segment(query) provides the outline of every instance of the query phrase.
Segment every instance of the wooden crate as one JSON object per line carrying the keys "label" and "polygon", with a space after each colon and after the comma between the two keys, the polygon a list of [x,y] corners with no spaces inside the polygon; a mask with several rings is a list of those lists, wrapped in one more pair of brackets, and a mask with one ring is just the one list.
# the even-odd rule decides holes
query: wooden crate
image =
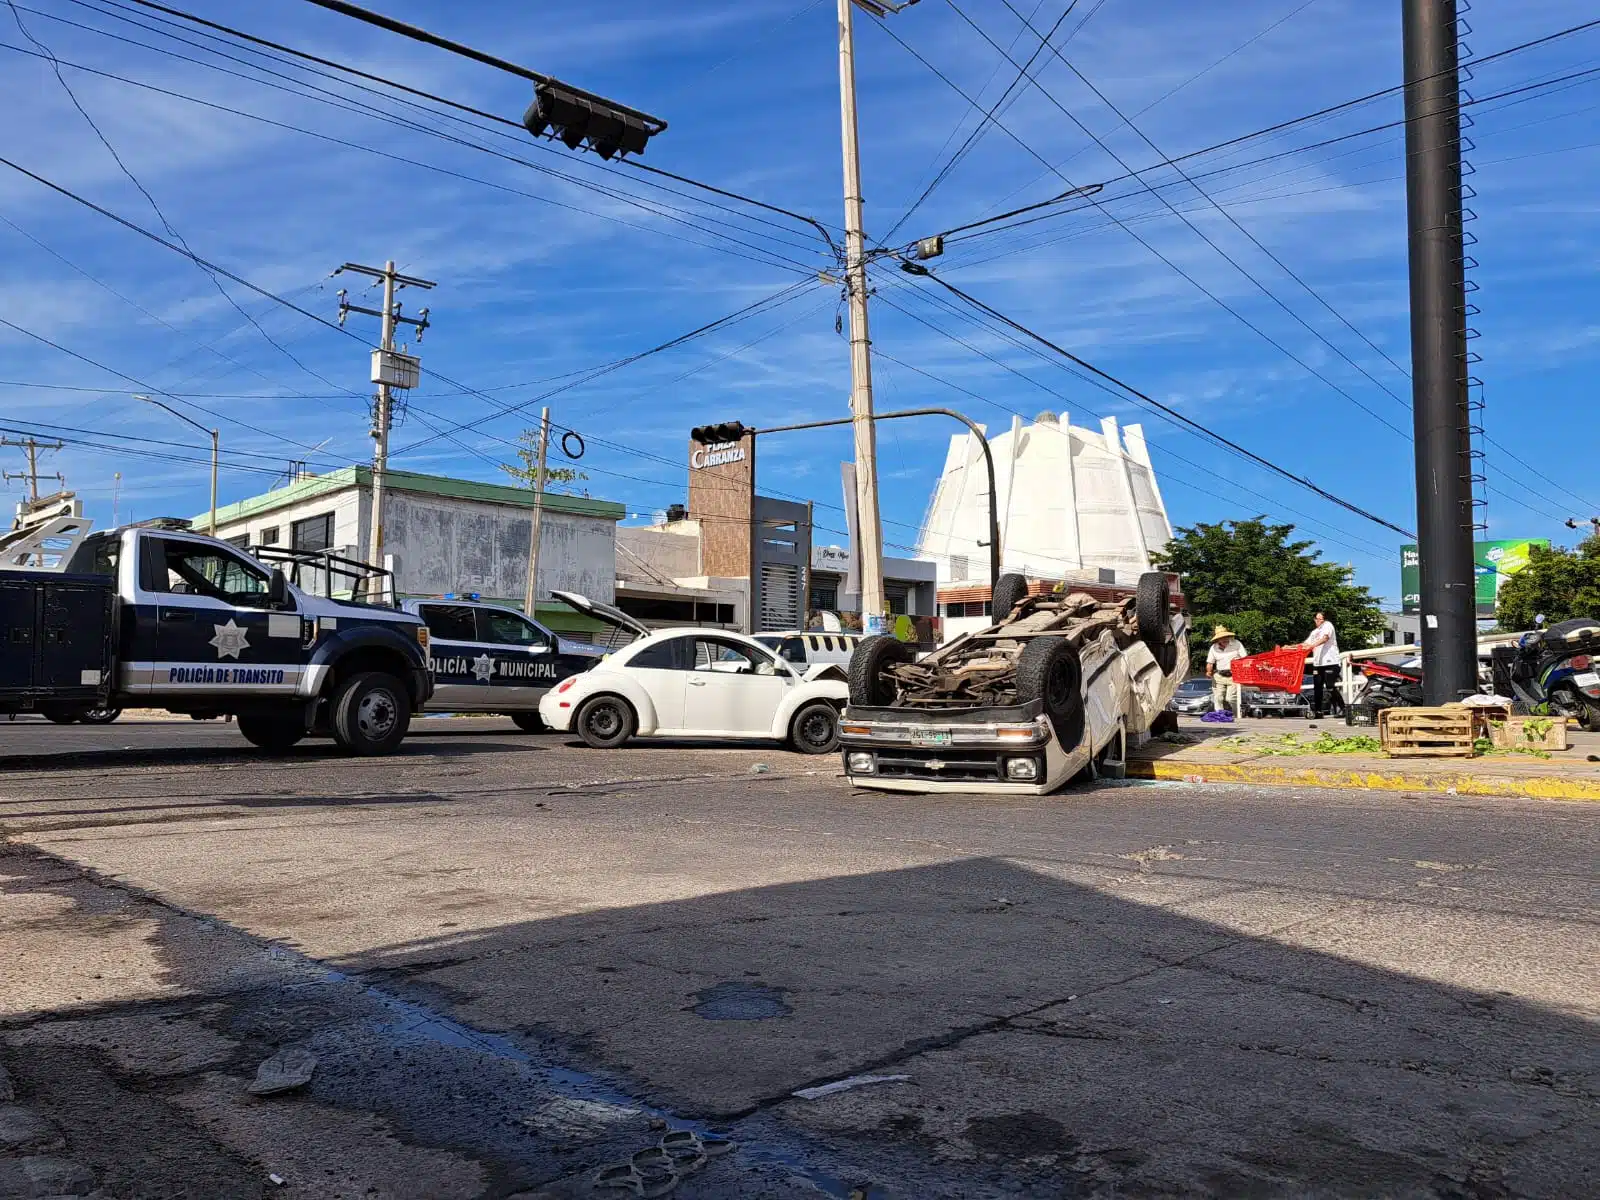
{"label": "wooden crate", "polygon": [[1475,728],[1471,711],[1463,707],[1442,707],[1438,708],[1388,708],[1379,713],[1379,735],[1385,754],[1392,757],[1474,757]]}
{"label": "wooden crate", "polygon": [[1488,734],[1496,749],[1517,750],[1562,751],[1568,748],[1568,730],[1569,718],[1562,716],[1549,717],[1509,716],[1505,720],[1492,722]]}

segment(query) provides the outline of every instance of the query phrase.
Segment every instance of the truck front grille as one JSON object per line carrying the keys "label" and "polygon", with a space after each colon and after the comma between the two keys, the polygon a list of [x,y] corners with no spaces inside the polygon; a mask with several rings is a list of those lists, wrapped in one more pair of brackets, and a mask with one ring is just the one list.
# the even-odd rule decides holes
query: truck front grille
{"label": "truck front grille", "polygon": [[960,781],[993,782],[1003,779],[999,755],[977,756],[964,749],[951,752],[905,750],[897,748],[893,753],[877,753],[877,776],[885,778],[917,779],[928,781]]}

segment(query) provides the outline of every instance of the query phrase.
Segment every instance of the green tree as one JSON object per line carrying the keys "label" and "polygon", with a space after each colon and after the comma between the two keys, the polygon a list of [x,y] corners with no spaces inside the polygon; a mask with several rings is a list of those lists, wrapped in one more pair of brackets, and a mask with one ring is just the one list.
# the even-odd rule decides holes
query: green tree
{"label": "green tree", "polygon": [[1192,618],[1191,655],[1202,661],[1214,626],[1221,623],[1232,629],[1252,653],[1302,642],[1312,629],[1314,613],[1321,611],[1334,623],[1341,649],[1361,648],[1374,640],[1384,627],[1383,615],[1368,589],[1352,584],[1346,567],[1320,561],[1310,541],[1290,541],[1294,525],[1268,524],[1264,516],[1250,519],[1180,528],[1156,563],[1160,569],[1180,573]]}
{"label": "green tree", "polygon": [[1497,623],[1504,630],[1528,630],[1533,628],[1535,618],[1542,614],[1550,624],[1573,618],[1600,617],[1600,534],[1587,539],[1575,550],[1531,546],[1529,563],[1523,570],[1505,580],[1497,597]]}
{"label": "green tree", "polygon": [[[515,453],[518,460],[517,464],[500,464],[500,469],[523,487],[531,489],[535,487],[538,457],[539,432],[537,428],[524,430],[519,436]],[[548,453],[545,474],[546,490],[568,494],[588,495],[587,489],[580,491],[566,485],[588,479],[587,474],[575,468],[550,465]]]}

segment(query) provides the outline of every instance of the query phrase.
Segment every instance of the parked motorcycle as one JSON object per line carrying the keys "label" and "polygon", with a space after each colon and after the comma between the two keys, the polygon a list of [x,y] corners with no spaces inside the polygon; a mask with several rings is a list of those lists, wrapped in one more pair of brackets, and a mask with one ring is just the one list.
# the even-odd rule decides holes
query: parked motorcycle
{"label": "parked motorcycle", "polygon": [[1350,725],[1373,725],[1377,723],[1377,714],[1385,708],[1422,706],[1425,702],[1421,668],[1402,667],[1374,660],[1362,663],[1359,669],[1365,680],[1365,689],[1346,708],[1346,722]]}
{"label": "parked motorcycle", "polygon": [[1524,635],[1516,646],[1497,647],[1491,660],[1496,692],[1531,710],[1545,704],[1552,713],[1574,718],[1586,729],[1600,732],[1600,627],[1600,620],[1581,618],[1561,622],[1549,628]]}

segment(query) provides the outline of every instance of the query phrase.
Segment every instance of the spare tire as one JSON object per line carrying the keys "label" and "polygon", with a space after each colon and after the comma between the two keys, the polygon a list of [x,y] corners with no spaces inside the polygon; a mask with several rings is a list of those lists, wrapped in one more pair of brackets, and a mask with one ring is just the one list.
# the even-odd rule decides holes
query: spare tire
{"label": "spare tire", "polygon": [[868,707],[882,707],[893,703],[898,693],[893,680],[884,675],[884,669],[896,663],[914,661],[914,651],[911,645],[888,635],[875,635],[861,639],[851,657],[848,671],[850,704]]}
{"label": "spare tire", "polygon": [[1028,594],[1029,586],[1026,576],[1016,573],[1001,574],[992,591],[991,618],[994,624],[998,624],[1007,619],[1015,608]]}
{"label": "spare tire", "polygon": [[1147,572],[1140,575],[1136,593],[1136,616],[1139,636],[1154,652],[1173,639],[1170,617],[1171,603],[1167,576],[1161,572]]}
{"label": "spare tire", "polygon": [[1085,722],[1081,664],[1077,651],[1065,637],[1046,636],[1033,639],[1024,646],[1017,660],[1016,673],[1016,694],[1019,705],[1040,701],[1055,730],[1063,749],[1070,753],[1082,740]]}

